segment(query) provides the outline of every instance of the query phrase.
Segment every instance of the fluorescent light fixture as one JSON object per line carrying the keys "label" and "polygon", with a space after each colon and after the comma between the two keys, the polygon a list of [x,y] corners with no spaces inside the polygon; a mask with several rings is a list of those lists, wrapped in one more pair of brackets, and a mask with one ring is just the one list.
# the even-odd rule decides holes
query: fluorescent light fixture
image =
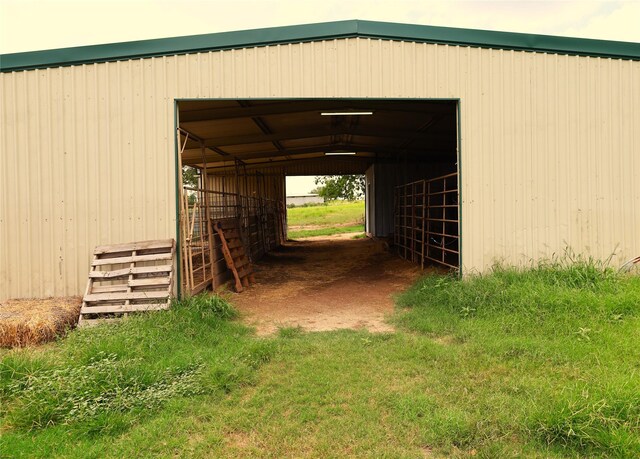
{"label": "fluorescent light fixture", "polygon": [[322,117],[323,116],[342,116],[361,115],[372,115],[374,111],[358,111],[360,112],[354,111],[346,112],[321,112]]}
{"label": "fluorescent light fixture", "polygon": [[338,155],[356,155],[356,152],[341,152],[338,151],[334,152],[325,152],[325,155],[329,156]]}

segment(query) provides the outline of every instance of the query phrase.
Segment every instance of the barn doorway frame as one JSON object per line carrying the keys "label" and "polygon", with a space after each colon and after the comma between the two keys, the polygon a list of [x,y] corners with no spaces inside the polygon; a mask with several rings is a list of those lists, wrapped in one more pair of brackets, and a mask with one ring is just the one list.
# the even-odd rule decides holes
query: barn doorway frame
{"label": "barn doorway frame", "polygon": [[[176,298],[183,298],[181,273],[182,259],[180,205],[182,197],[182,160],[180,150],[179,133],[179,102],[198,101],[280,101],[284,102],[291,101],[360,101],[364,100],[371,101],[381,100],[390,101],[411,101],[416,102],[441,101],[454,103],[456,108],[456,169],[458,184],[458,226],[459,248],[457,277],[463,278],[463,212],[462,149],[462,98],[409,97],[405,98],[391,97],[373,97],[369,98],[357,97],[326,97],[322,98],[312,97],[241,97],[237,98],[229,97],[200,97],[192,98],[173,98],[173,115],[174,161],[175,173],[174,177],[175,199],[175,214],[176,266],[178,267],[176,275]],[[365,187],[365,200],[369,198]]]}

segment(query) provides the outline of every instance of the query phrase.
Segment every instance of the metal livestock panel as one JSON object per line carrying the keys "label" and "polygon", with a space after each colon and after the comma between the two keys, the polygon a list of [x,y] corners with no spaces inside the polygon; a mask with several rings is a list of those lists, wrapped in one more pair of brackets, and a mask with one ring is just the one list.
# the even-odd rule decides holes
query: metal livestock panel
{"label": "metal livestock panel", "polygon": [[83,287],[93,246],[135,240],[175,237],[174,98],[459,98],[461,135],[462,258],[463,272],[481,271],[498,259],[515,264],[559,252],[566,246],[604,259],[615,250],[615,264],[640,253],[640,139],[640,62],[634,61],[357,38],[352,38],[73,66],[2,74],[0,181],[0,298],[79,294]]}
{"label": "metal livestock panel", "polygon": [[371,204],[375,217],[372,221],[372,227],[371,232],[377,237],[391,237],[394,232],[394,194],[396,187],[414,181],[422,179],[429,179],[456,171],[456,164],[438,163],[377,163],[373,168]]}

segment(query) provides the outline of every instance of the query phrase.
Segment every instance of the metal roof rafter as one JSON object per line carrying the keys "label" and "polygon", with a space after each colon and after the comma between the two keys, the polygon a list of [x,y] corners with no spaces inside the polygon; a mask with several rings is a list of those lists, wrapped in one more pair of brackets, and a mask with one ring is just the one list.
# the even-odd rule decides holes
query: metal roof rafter
{"label": "metal roof rafter", "polygon": [[284,140],[289,140],[333,136],[341,136],[348,135],[352,136],[375,137],[420,140],[433,140],[435,136],[429,133],[421,131],[411,131],[387,130],[358,127],[342,126],[334,129],[330,128],[323,128],[301,129],[286,132],[263,134],[243,135],[224,137],[203,139],[206,146],[215,146],[219,147],[263,143]]}
{"label": "metal roof rafter", "polygon": [[[203,146],[208,149],[222,156],[226,156],[237,159],[234,155],[232,155],[219,149],[214,146],[207,146],[204,140],[185,129],[181,127],[177,129],[188,137],[185,140],[185,147],[190,138],[199,143],[199,146]],[[183,149],[182,154],[184,151],[184,147]]]}

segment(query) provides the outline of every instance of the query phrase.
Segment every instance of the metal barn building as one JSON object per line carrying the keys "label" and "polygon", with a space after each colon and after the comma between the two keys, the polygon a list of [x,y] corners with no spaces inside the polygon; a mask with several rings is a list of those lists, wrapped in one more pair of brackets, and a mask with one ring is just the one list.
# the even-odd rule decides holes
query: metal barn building
{"label": "metal barn building", "polygon": [[[439,263],[467,273],[481,272],[497,261],[520,265],[567,249],[618,264],[640,253],[640,44],[363,21],[347,21],[1,55],[0,162],[0,299],[76,295],[84,292],[92,251],[95,245],[172,237],[178,242],[179,285],[192,293],[225,280],[225,269],[209,222],[225,218],[238,220],[248,249],[254,260],[286,239],[285,180],[286,175],[366,174],[366,228],[369,235],[388,239],[400,255],[419,263]],[[182,166],[193,166],[199,181],[190,187],[182,183]]]}

